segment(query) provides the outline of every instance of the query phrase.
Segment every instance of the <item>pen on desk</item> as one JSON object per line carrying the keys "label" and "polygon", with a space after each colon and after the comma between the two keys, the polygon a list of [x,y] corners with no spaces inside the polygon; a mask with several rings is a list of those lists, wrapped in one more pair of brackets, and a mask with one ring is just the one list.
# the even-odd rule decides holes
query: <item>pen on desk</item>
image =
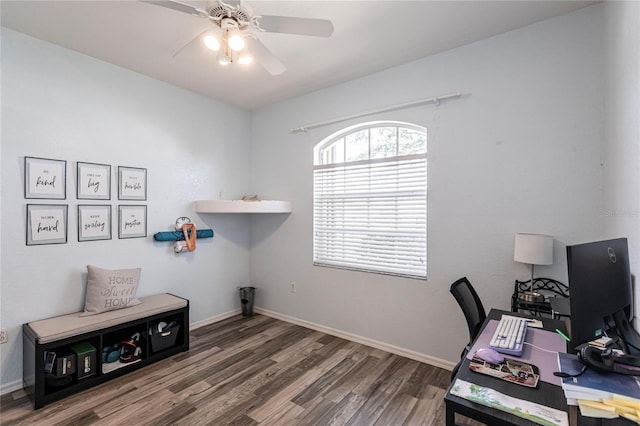
{"label": "pen on desk", "polygon": [[566,335],[559,329],[556,328],[555,331],[568,342],[571,342],[571,339]]}

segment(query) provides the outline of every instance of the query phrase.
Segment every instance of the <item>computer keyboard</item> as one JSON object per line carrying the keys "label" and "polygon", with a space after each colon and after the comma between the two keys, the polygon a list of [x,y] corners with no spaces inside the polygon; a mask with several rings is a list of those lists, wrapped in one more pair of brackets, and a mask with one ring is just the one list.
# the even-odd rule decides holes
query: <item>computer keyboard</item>
{"label": "computer keyboard", "polygon": [[489,347],[499,352],[516,356],[520,356],[523,350],[525,338],[527,330],[527,319],[508,315],[502,315],[501,319],[498,324],[497,328],[490,341]]}

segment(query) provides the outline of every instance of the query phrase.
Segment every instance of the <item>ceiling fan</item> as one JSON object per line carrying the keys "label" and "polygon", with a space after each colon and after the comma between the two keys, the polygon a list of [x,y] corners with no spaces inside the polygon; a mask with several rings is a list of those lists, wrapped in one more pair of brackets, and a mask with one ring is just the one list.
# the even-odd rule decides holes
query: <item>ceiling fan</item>
{"label": "ceiling fan", "polygon": [[213,28],[200,34],[197,38],[202,37],[205,44],[209,49],[218,52],[218,62],[223,65],[233,63],[246,64],[251,63],[254,59],[259,63],[272,75],[282,74],[286,69],[284,65],[258,38],[255,33],[266,32],[324,37],[329,37],[334,31],[333,25],[330,20],[322,19],[266,15],[254,15],[250,7],[240,0],[219,0],[204,9],[187,4],[172,0],[159,1],[155,0],[149,0],[145,2],[208,19],[214,24]]}

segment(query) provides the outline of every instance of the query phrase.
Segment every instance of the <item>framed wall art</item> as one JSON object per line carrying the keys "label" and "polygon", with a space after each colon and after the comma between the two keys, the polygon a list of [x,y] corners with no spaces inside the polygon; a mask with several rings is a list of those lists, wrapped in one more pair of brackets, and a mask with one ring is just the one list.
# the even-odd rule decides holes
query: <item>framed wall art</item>
{"label": "framed wall art", "polygon": [[118,223],[118,236],[120,239],[129,238],[141,238],[147,236],[147,205],[118,205],[118,214],[119,218]]}
{"label": "framed wall art", "polygon": [[62,244],[67,243],[67,221],[68,205],[53,205],[27,204],[27,220],[26,245]]}
{"label": "framed wall art", "polygon": [[118,196],[119,200],[128,200],[145,201],[147,198],[147,169],[143,168],[139,168],[120,166],[118,168]]}
{"label": "framed wall art", "polygon": [[108,240],[112,238],[111,225],[111,212],[112,210],[111,205],[78,205],[78,241]]}
{"label": "framed wall art", "polygon": [[84,199],[107,200],[111,200],[111,165],[81,162],[77,162],[77,199]]}
{"label": "framed wall art", "polygon": [[24,197],[27,199],[66,199],[66,161],[33,157],[25,157],[24,171],[25,175],[24,183],[25,189]]}

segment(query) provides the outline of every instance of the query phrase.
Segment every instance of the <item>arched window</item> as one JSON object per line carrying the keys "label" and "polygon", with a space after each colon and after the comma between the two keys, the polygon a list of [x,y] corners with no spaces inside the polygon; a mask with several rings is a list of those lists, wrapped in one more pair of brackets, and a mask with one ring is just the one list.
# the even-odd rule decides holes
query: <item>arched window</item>
{"label": "arched window", "polygon": [[426,129],[412,124],[396,122],[370,122],[344,129],[330,136],[316,145],[314,155],[314,264],[420,278],[426,278],[427,268],[426,258],[427,166],[427,144]]}

